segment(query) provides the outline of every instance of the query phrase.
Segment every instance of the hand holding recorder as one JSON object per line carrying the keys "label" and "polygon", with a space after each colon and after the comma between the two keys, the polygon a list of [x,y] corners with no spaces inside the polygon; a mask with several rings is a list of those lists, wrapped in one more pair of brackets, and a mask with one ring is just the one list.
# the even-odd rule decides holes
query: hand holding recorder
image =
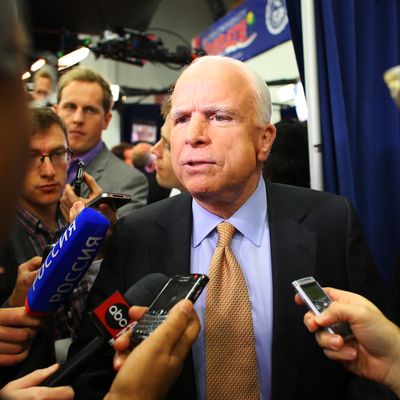
{"label": "hand holding recorder", "polygon": [[[323,288],[334,302],[324,311],[319,316],[307,311],[304,317],[304,323],[310,332],[316,332],[316,340],[323,349],[326,356],[332,360],[342,362],[345,368],[356,374],[385,385],[392,389],[399,397],[400,393],[400,347],[400,331],[398,327],[386,318],[376,306],[362,296],[349,292],[331,288]],[[352,342],[346,343],[341,335],[329,333],[318,329],[330,326],[339,322],[345,322],[349,324],[355,338]],[[295,301],[299,304],[304,304],[300,296],[296,295]]]}

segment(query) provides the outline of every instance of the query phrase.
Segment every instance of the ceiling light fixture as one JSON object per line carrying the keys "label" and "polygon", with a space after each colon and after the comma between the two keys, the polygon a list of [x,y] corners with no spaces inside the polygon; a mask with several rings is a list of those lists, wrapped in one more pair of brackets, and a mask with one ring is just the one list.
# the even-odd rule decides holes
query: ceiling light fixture
{"label": "ceiling light fixture", "polygon": [[40,58],[34,62],[31,66],[30,69],[32,72],[36,72],[37,71],[46,64],[46,60],[42,58]]}
{"label": "ceiling light fixture", "polygon": [[90,52],[89,48],[83,46],[63,56],[58,59],[58,70],[61,70],[72,66],[80,62],[87,57]]}

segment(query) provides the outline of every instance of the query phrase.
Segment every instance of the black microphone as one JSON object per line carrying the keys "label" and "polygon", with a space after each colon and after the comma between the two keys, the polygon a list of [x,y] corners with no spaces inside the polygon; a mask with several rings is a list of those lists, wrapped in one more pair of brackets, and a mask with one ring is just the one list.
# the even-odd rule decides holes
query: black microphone
{"label": "black microphone", "polygon": [[144,277],[129,288],[123,297],[120,293],[116,292],[93,311],[95,324],[100,331],[101,335],[94,338],[78,353],[68,360],[52,375],[42,382],[40,386],[54,387],[68,384],[87,368],[95,356],[103,352],[112,344],[115,337],[128,326],[130,321],[128,313],[129,305],[149,306],[169,279],[166,275],[159,273],[154,273]]}

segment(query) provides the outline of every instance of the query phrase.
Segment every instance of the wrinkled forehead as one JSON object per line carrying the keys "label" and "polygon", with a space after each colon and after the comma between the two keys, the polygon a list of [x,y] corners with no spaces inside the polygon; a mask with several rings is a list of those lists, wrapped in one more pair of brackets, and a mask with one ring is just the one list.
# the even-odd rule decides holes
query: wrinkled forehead
{"label": "wrinkled forehead", "polygon": [[209,61],[199,61],[189,66],[181,75],[176,82],[172,96],[172,114],[179,108],[185,107],[186,103],[199,101],[204,104],[215,105],[215,103],[224,103],[234,98],[236,102],[253,100],[255,94],[253,87],[249,78],[244,71],[232,63],[223,61],[207,60]]}

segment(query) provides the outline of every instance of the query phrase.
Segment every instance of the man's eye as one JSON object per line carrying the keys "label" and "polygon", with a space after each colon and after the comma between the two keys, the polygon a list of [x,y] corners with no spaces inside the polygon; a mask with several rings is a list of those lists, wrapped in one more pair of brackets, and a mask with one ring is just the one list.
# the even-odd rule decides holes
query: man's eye
{"label": "man's eye", "polygon": [[212,116],[211,119],[213,119],[218,122],[227,121],[231,120],[230,119],[228,116],[220,114],[216,114]]}
{"label": "man's eye", "polygon": [[187,116],[181,116],[177,118],[176,117],[175,124],[175,125],[185,123],[189,120],[189,117]]}
{"label": "man's eye", "polygon": [[51,158],[56,159],[64,159],[66,152],[65,150],[58,150],[51,153]]}

